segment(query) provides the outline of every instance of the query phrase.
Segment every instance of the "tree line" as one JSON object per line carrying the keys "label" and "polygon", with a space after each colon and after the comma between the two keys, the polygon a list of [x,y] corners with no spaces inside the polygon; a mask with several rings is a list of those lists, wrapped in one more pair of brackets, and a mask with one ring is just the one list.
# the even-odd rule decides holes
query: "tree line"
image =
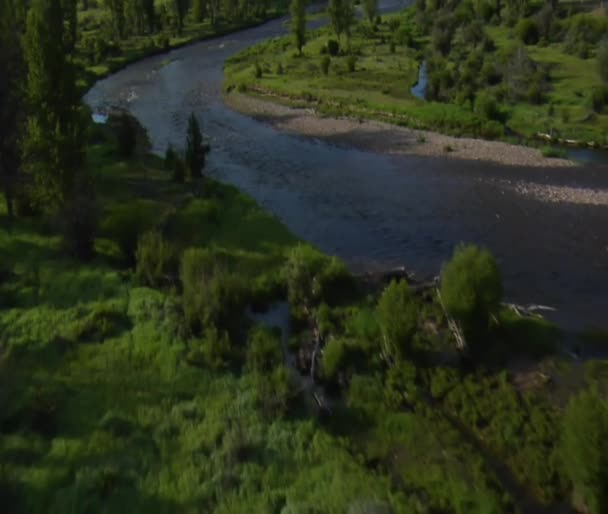
{"label": "tree line", "polygon": [[[285,9],[285,0],[103,0],[101,6],[109,16],[110,26],[113,36],[122,39],[135,35],[151,35],[167,30],[181,35],[187,20],[196,23],[207,21],[215,24],[222,20],[230,22],[235,22],[254,17],[264,18],[272,7]],[[82,9],[86,11],[92,7],[92,0],[83,0]]]}

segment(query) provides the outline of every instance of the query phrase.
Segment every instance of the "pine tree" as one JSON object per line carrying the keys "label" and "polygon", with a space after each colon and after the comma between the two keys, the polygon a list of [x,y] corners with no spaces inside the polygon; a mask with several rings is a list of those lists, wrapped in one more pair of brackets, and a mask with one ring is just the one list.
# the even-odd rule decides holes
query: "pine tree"
{"label": "pine tree", "polygon": [[199,124],[195,115],[192,113],[188,122],[186,148],[186,161],[188,177],[191,180],[196,180],[201,178],[201,173],[205,166],[206,153],[208,152],[208,147],[204,144],[202,135]]}
{"label": "pine tree", "polygon": [[92,254],[94,236],[97,226],[93,181],[83,172],[84,156],[84,119],[81,111],[80,96],[76,86],[75,70],[70,53],[72,49],[71,34],[72,13],[63,7],[62,0],[34,0],[28,13],[26,31],[24,39],[24,54],[27,71],[26,92],[28,115],[22,144],[24,161],[24,169],[33,180],[33,200],[37,206],[51,214],[56,215],[62,230],[67,248],[79,257],[88,257]]}
{"label": "pine tree", "polygon": [[19,85],[24,75],[23,58],[19,33],[22,20],[22,15],[20,11],[21,2],[14,0],[0,0],[0,71],[0,135],[0,186],[4,193],[7,211],[10,220],[13,216],[14,198],[18,182],[18,174],[20,163],[19,138],[23,111],[22,107],[23,101]]}
{"label": "pine tree", "polygon": [[302,54],[302,48],[306,41],[306,13],[305,9],[306,5],[306,0],[292,0],[290,8],[291,12],[291,31],[294,37],[295,42],[301,56]]}
{"label": "pine tree", "polygon": [[328,13],[330,17],[331,24],[339,40],[342,34],[346,34],[348,39],[350,36],[350,31],[354,21],[355,12],[354,11],[354,6],[352,0],[329,0]]}
{"label": "pine tree", "polygon": [[60,0],[35,0],[28,14],[24,45],[24,52],[27,69],[26,97],[29,109],[23,146],[27,169],[35,179],[37,198],[42,207],[53,209],[64,205],[72,192],[75,176],[84,161],[83,140],[84,129],[80,109],[80,101],[75,80],[75,71],[66,45],[64,12]]}
{"label": "pine tree", "polygon": [[377,14],[378,6],[378,0],[364,0],[363,5],[366,17],[367,17],[369,22],[372,23],[374,19]]}

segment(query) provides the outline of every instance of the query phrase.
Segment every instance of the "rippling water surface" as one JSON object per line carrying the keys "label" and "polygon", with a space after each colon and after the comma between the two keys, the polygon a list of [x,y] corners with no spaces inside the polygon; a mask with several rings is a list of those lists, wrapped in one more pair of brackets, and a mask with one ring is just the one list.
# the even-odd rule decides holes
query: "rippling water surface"
{"label": "rippling water surface", "polygon": [[[148,131],[155,151],[163,152],[168,142],[183,144],[188,115],[194,110],[211,140],[210,173],[221,180],[237,185],[285,222],[297,235],[342,258],[357,270],[402,265],[414,270],[421,276],[435,274],[460,240],[486,245],[497,255],[504,273],[507,298],[524,303],[542,303],[558,308],[557,318],[567,329],[591,325],[608,329],[608,206],[581,206],[565,203],[545,203],[517,194],[504,185],[510,181],[608,189],[608,168],[597,166],[572,169],[526,169],[457,160],[381,155],[333,145],[284,133],[227,109],[222,100],[221,89],[224,59],[255,43],[285,33],[285,18],[245,31],[141,61],[100,82],[87,94],[86,101],[95,111],[117,106],[129,109]],[[383,2],[383,9],[393,10],[400,5],[395,0]]]}

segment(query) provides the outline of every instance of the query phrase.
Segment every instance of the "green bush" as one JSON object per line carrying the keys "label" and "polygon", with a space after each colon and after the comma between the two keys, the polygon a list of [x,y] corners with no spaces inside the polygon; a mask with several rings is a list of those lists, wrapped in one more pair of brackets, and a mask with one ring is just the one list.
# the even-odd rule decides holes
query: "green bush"
{"label": "green bush", "polygon": [[338,55],[340,50],[340,47],[339,42],[333,39],[329,39],[326,44],[327,50],[330,56],[334,57]]}
{"label": "green bush", "polygon": [[540,32],[537,24],[535,20],[528,18],[520,20],[516,28],[517,37],[526,45],[533,45],[538,43],[540,35]]}
{"label": "green bush", "polygon": [[552,158],[558,158],[567,159],[567,152],[565,149],[552,147],[547,145],[541,149],[541,153],[543,157]]}
{"label": "green bush", "polygon": [[261,66],[258,62],[255,62],[253,72],[254,78],[258,79],[262,78],[263,74],[263,70]]}
{"label": "green bush", "polygon": [[128,114],[122,114],[117,121],[117,144],[119,155],[123,158],[127,159],[131,158],[135,151],[137,142],[137,137],[135,123]]}
{"label": "green bush", "polygon": [[608,512],[608,406],[605,400],[596,392],[584,391],[571,399],[564,414],[561,449],[564,474],[569,477],[574,487],[575,497],[579,498],[590,514],[599,514]]}
{"label": "green bush", "polygon": [[347,58],[347,68],[350,73],[351,73],[355,72],[356,68],[357,58],[356,56],[351,54]]}
{"label": "green bush", "polygon": [[353,278],[344,264],[334,257],[328,257],[308,245],[299,245],[290,252],[283,270],[283,276],[287,285],[288,299],[293,306],[311,308],[324,301],[329,304],[336,303],[345,295],[349,294],[354,286]]}
{"label": "green bush", "polygon": [[346,345],[344,341],[337,339],[331,339],[326,345],[323,351],[321,363],[321,370],[323,377],[330,380],[334,380],[337,376],[338,372],[343,368],[346,354]]}
{"label": "green bush", "polygon": [[265,327],[256,327],[251,330],[248,338],[246,356],[246,363],[249,370],[261,373],[269,373],[283,362],[283,354],[279,334]]}
{"label": "green bush", "polygon": [[441,294],[444,305],[449,314],[455,318],[461,325],[468,343],[474,346],[479,344],[488,335],[490,316],[497,312],[501,302],[503,289],[501,275],[495,260],[489,252],[472,245],[460,245],[456,249],[452,258],[444,267],[441,274]]}
{"label": "green bush", "polygon": [[152,287],[158,287],[173,282],[177,274],[177,258],[176,251],[173,245],[163,237],[160,231],[156,230],[152,230],[143,234],[139,239],[136,254],[136,276],[141,284]]}
{"label": "green bush", "polygon": [[591,99],[591,104],[594,111],[598,113],[601,113],[606,105],[608,105],[608,85],[603,85],[593,89]]}
{"label": "green bush", "polygon": [[143,201],[137,201],[129,204],[120,206],[115,208],[106,219],[103,224],[103,230],[118,246],[126,264],[133,267],[136,263],[136,251],[139,239],[142,234],[153,227],[158,219],[158,208],[153,204]]}
{"label": "green bush", "polygon": [[384,290],[379,300],[377,308],[377,316],[382,333],[382,343],[384,356],[393,360],[404,357],[411,352],[412,339],[417,327],[418,317],[418,308],[406,281],[392,281]]}
{"label": "green bush", "polygon": [[601,79],[604,84],[608,86],[608,39],[604,39],[598,46],[597,55],[597,59],[598,71]]}
{"label": "green bush", "polygon": [[275,71],[277,75],[282,75],[284,74],[284,70],[283,66],[281,62],[280,62],[278,63],[277,63]]}
{"label": "green bush", "polygon": [[207,367],[214,370],[219,370],[227,367],[231,358],[232,350],[231,342],[229,336],[226,332],[221,332],[214,326],[210,326],[204,330],[202,339],[190,341],[188,345],[188,351],[186,357],[187,362],[192,365]]}
{"label": "green bush", "polygon": [[255,390],[258,404],[267,416],[282,416],[287,412],[294,393],[294,385],[290,369],[286,366],[282,364],[274,368],[269,374],[255,373]]}
{"label": "green bush", "polygon": [[321,60],[321,69],[324,75],[328,75],[331,61],[331,59],[329,56],[325,55]]}
{"label": "green bush", "polygon": [[216,255],[209,251],[196,248],[192,248],[185,251],[182,257],[180,271],[180,278],[182,286],[184,316],[190,327],[195,333],[209,327],[214,326],[221,330],[227,330],[231,335],[240,328],[244,309],[245,293],[245,288],[238,276],[227,271]]}
{"label": "green bush", "polygon": [[492,94],[485,92],[481,92],[476,96],[474,109],[477,114],[489,120],[494,120],[498,118],[499,114],[498,105],[496,99]]}

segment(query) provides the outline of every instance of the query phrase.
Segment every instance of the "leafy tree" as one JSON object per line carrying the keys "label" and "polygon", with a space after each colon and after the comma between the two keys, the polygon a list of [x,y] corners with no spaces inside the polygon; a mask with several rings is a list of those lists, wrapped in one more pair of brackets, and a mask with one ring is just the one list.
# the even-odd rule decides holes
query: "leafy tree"
{"label": "leafy tree", "polygon": [[604,39],[600,44],[598,48],[597,55],[597,61],[599,74],[603,83],[608,85],[608,39]]}
{"label": "leafy tree", "polygon": [[294,37],[295,43],[301,56],[302,53],[302,48],[306,41],[306,13],[305,9],[306,5],[306,0],[292,0],[290,8],[291,12],[291,31]]}
{"label": "leafy tree", "polygon": [[116,35],[121,39],[125,36],[126,18],[125,11],[125,0],[105,0],[105,6],[109,9],[111,17],[112,22],[112,26],[114,30]]}
{"label": "leafy tree", "polygon": [[570,400],[564,415],[561,446],[564,469],[565,474],[570,478],[575,489],[575,494],[586,506],[590,514],[600,514],[608,511],[608,404],[594,391],[584,391]]}
{"label": "leafy tree", "polygon": [[501,275],[495,260],[489,252],[472,245],[460,245],[456,249],[452,258],[442,270],[440,291],[444,305],[449,314],[459,322],[469,343],[476,344],[487,335],[491,315],[498,310],[502,296],[503,287]]}
{"label": "leafy tree", "polygon": [[10,219],[13,215],[13,204],[20,163],[20,156],[18,140],[20,133],[20,129],[23,98],[19,86],[24,74],[19,30],[20,18],[18,9],[21,3],[14,0],[0,0],[0,68],[2,72],[0,76],[0,186],[4,193],[7,211]]}
{"label": "leafy tree", "polygon": [[417,326],[418,310],[408,285],[406,281],[392,281],[383,292],[377,305],[377,316],[382,331],[384,356],[392,360],[405,356],[410,350],[411,341]]}
{"label": "leafy tree", "polygon": [[208,13],[207,0],[193,0],[192,11],[194,19],[198,22],[202,21],[206,18]]}
{"label": "leafy tree", "polygon": [[65,36],[66,26],[65,13],[60,0],[35,0],[28,14],[24,45],[24,52],[27,69],[27,81],[26,92],[29,111],[23,145],[26,169],[34,177],[36,184],[36,199],[43,207],[52,209],[65,206],[75,192],[76,176],[84,161],[84,124],[80,109],[80,97],[76,87],[75,73]]}
{"label": "leafy tree", "polygon": [[192,112],[188,122],[186,148],[186,160],[188,176],[192,181],[201,178],[201,173],[205,166],[206,155],[209,149],[204,143],[202,134],[196,116]]}
{"label": "leafy tree", "polygon": [[352,0],[329,0],[328,11],[332,27],[339,40],[342,34],[346,34],[348,39],[350,36],[350,31],[354,21],[354,6]]}
{"label": "leafy tree", "polygon": [[248,368],[252,371],[264,373],[269,373],[283,362],[283,355],[281,345],[277,336],[270,329],[259,327],[252,330],[249,336],[247,346],[246,359]]}
{"label": "leafy tree", "polygon": [[371,25],[377,13],[378,9],[378,0],[363,0],[363,7],[367,18]]}

